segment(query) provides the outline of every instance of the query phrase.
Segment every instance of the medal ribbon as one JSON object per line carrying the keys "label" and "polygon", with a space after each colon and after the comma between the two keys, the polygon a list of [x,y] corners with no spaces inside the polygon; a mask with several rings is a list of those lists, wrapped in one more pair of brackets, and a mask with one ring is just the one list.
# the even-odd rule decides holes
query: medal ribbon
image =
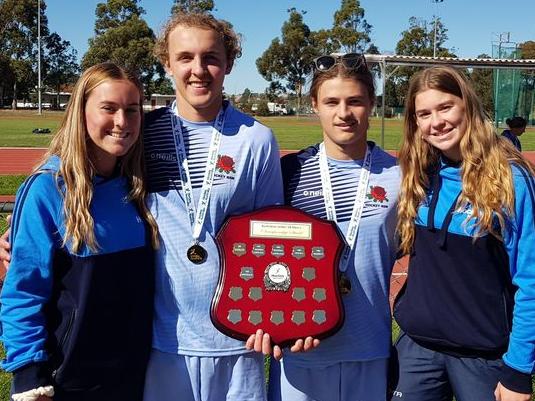
{"label": "medal ribbon", "polygon": [[[345,272],[347,268],[350,255],[355,245],[362,213],[372,165],[372,154],[368,146],[367,146],[363,164],[361,170],[358,186],[351,217],[345,236],[347,245],[342,256],[342,260],[340,264],[340,271]],[[328,163],[324,143],[320,143],[319,158],[319,162],[323,196],[327,215],[327,219],[332,221],[337,222],[334,198],[330,176]]]}
{"label": "medal ribbon", "polygon": [[219,112],[216,118],[212,131],[212,136],[202,185],[199,200],[197,207],[195,206],[187,157],[183,135],[183,128],[178,113],[176,102],[171,106],[173,110],[172,122],[175,146],[175,148],[178,158],[178,165],[181,185],[189,219],[192,230],[192,235],[194,243],[198,243],[198,239],[201,233],[207,211],[214,179],[214,175],[218,156],[227,108],[223,107]]}

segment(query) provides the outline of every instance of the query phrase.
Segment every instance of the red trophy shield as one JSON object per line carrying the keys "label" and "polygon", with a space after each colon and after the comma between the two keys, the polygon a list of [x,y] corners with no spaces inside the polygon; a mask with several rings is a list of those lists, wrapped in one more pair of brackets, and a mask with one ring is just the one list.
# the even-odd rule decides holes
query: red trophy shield
{"label": "red trophy shield", "polygon": [[259,329],[270,334],[273,343],[283,346],[291,344],[297,339],[309,336],[321,339],[333,334],[341,327],[344,317],[343,307],[338,285],[339,273],[338,265],[344,246],[344,241],[334,222],[321,219],[300,210],[286,206],[272,206],[238,216],[230,216],[220,230],[216,238],[221,261],[221,268],[218,285],[211,306],[211,318],[214,324],[221,332],[236,339],[245,340]]}

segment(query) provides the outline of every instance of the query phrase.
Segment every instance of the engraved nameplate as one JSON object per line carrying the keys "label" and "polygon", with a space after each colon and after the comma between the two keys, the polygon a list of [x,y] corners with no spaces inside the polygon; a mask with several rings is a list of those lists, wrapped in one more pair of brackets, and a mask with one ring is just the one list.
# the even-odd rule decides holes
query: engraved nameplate
{"label": "engraved nameplate", "polygon": [[303,246],[293,246],[292,249],[292,256],[297,259],[299,260],[305,257],[306,256],[305,251],[305,247]]}
{"label": "engraved nameplate", "polygon": [[263,244],[253,244],[253,248],[252,253],[257,257],[261,257],[265,256],[265,245]]}
{"label": "engraved nameplate", "polygon": [[239,257],[242,256],[246,254],[246,244],[244,243],[235,243],[233,244],[232,253]]}
{"label": "engraved nameplate", "polygon": [[251,280],[254,276],[253,268],[251,267],[242,267],[240,271],[240,276],[243,280],[247,281]]}
{"label": "engraved nameplate", "polygon": [[325,252],[323,247],[312,247],[312,250],[311,255],[314,259],[319,260],[323,259],[325,256]]}
{"label": "engraved nameplate", "polygon": [[254,238],[269,238],[294,239],[299,239],[310,240],[312,237],[312,224],[310,223],[287,222],[273,221],[262,221],[250,220],[250,236]]}

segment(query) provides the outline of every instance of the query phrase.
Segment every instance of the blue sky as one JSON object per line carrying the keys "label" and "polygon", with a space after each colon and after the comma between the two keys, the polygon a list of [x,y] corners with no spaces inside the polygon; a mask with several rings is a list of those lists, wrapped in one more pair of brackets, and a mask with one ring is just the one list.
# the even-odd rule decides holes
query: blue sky
{"label": "blue sky", "polygon": [[[382,52],[393,52],[403,30],[407,30],[409,18],[413,16],[431,21],[437,11],[448,30],[449,39],[446,43],[447,48],[453,48],[459,57],[475,57],[482,53],[492,54],[492,41],[497,41],[500,33],[509,32],[511,42],[535,41],[535,0],[444,0],[436,5],[432,0],[360,0],[361,5],[365,10],[365,18],[372,26],[372,39]],[[288,16],[287,9],[291,7],[307,11],[304,19],[312,30],[332,27],[334,13],[340,6],[340,0],[215,0],[216,8],[215,15],[231,22],[237,31],[243,35],[243,54],[225,81],[225,91],[230,94],[240,94],[247,87],[255,92],[263,92],[268,83],[257,72],[255,61],[267,48],[275,37],[280,36],[281,26]],[[46,0],[50,31],[56,31],[77,49],[80,58],[88,48],[88,39],[94,35],[95,8],[98,3],[106,0]],[[155,32],[159,32],[171,9],[173,0],[141,0],[140,4],[146,11],[144,18]]]}

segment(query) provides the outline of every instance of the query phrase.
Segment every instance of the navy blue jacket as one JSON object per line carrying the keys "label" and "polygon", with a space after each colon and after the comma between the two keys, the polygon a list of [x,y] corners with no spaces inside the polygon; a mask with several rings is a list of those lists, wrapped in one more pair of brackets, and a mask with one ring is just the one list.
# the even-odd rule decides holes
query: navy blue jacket
{"label": "navy blue jacket", "polygon": [[[128,186],[124,178],[118,177],[107,179],[97,177],[94,181],[94,193],[90,208],[94,222],[99,251],[94,253],[84,246],[78,253],[71,252],[71,247],[62,245],[65,230],[61,181],[58,183],[53,171],[46,171],[29,177],[18,191],[12,223],[12,259],[1,297],[2,338],[8,354],[2,368],[14,373],[13,392],[19,393],[45,385],[53,385],[56,393],[53,400],[142,400],[144,374],[151,346],[154,283],[153,254],[145,225],[133,203],[127,200]],[[42,168],[55,171],[59,166],[59,160],[55,156]]]}
{"label": "navy blue jacket", "polygon": [[433,183],[426,199],[419,207],[415,227],[415,243],[410,257],[408,278],[404,290],[398,297],[394,310],[395,317],[401,328],[415,341],[426,347],[455,355],[493,359],[503,357],[506,366],[500,380],[508,389],[526,392],[531,392],[531,377],[535,364],[535,254],[534,250],[535,238],[534,212],[535,208],[535,181],[523,169],[512,166],[515,191],[515,206],[514,215],[508,217],[502,241],[486,233],[474,239],[477,229],[474,225],[474,219],[466,220],[471,213],[470,204],[463,210],[456,210],[455,205],[461,189],[460,167],[442,163],[439,173],[433,177]]}

